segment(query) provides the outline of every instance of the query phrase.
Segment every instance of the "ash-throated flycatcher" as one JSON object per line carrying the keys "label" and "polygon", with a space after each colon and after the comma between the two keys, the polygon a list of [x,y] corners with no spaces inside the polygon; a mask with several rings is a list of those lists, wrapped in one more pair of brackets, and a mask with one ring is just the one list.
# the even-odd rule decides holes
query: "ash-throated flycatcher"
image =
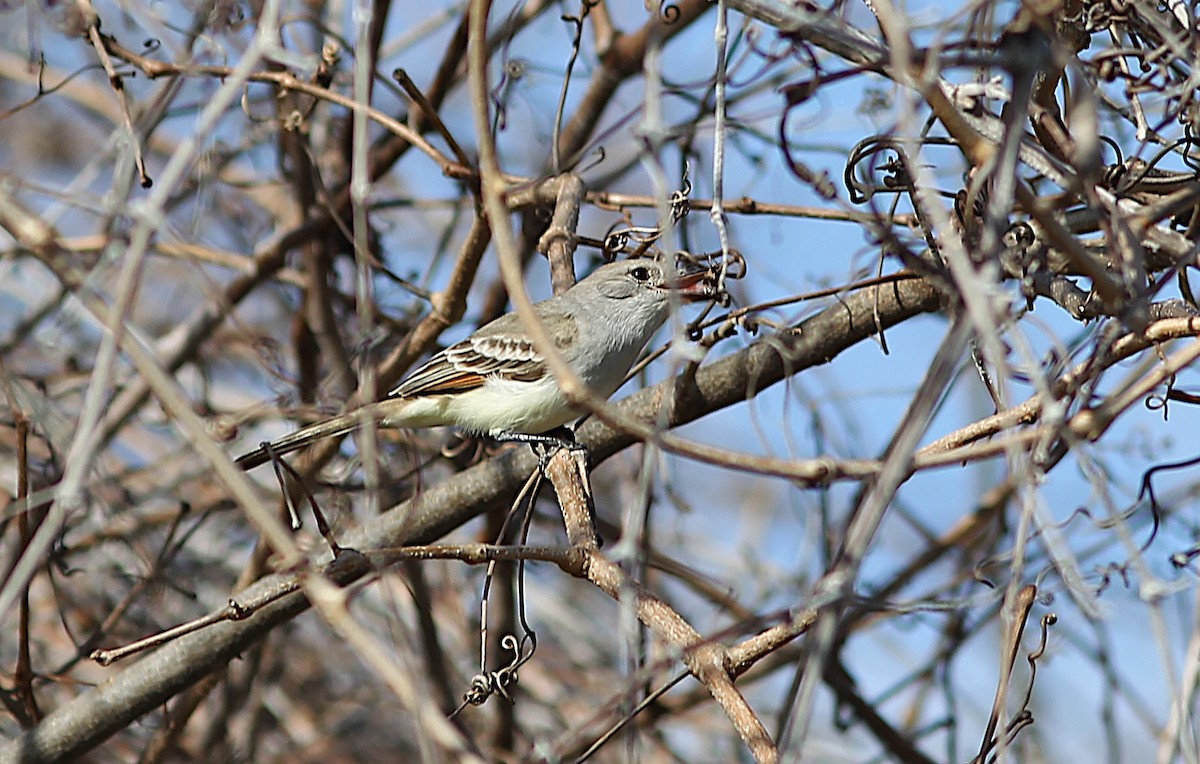
{"label": "ash-throated flycatcher", "polygon": [[[367,417],[388,428],[451,426],[501,439],[559,443],[563,439],[543,435],[584,413],[569,403],[515,311],[486,324],[464,340],[434,355],[389,393],[388,399],[365,406]],[[533,306],[561,356],[597,396],[608,398],[618,389],[645,344],[667,319],[671,293],[686,301],[716,298],[716,290],[702,269],[680,273],[658,261],[642,257],[604,265],[563,293]],[[323,438],[348,433],[362,426],[365,412],[361,409],[310,425],[272,442],[269,449],[277,455],[295,451]],[[270,460],[265,445],[236,459],[238,465],[247,470]]]}

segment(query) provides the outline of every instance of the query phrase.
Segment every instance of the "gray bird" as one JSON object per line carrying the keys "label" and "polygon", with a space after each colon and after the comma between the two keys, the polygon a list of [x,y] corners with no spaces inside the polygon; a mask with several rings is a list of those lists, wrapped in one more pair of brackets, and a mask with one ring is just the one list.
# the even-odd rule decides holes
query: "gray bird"
{"label": "gray bird", "polygon": [[[388,398],[342,415],[309,425],[269,443],[271,452],[283,454],[298,450],[320,439],[352,432],[363,424],[363,411],[383,428],[451,426],[505,440],[560,442],[559,438],[544,435],[585,413],[569,403],[517,314],[511,311],[480,328],[467,338],[434,355],[389,393]],[[607,398],[617,390],[647,342],[666,320],[672,294],[685,301],[714,299],[718,293],[704,270],[677,271],[656,260],[640,258],[605,264],[563,293],[534,305],[534,310],[565,361],[596,395]],[[236,459],[244,470],[269,461],[268,447],[263,446]]]}

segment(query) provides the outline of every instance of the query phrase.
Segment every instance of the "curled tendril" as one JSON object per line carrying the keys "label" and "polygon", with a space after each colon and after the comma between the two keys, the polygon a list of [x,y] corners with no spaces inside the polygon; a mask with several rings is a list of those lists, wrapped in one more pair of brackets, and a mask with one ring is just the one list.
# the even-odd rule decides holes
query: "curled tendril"
{"label": "curled tendril", "polygon": [[1160,395],[1156,393],[1148,395],[1144,403],[1145,407],[1151,411],[1162,410],[1164,422],[1168,420],[1169,414],[1169,410],[1168,397],[1164,395]]}
{"label": "curled tendril", "polygon": [[[611,230],[604,238],[602,252],[606,260],[610,262],[620,254],[627,253],[634,257],[649,254],[649,249],[663,234],[667,227],[660,223],[654,226],[627,226]],[[670,225],[675,225],[685,217],[690,210],[689,197],[692,190],[692,185],[689,177],[690,165],[686,165],[681,188],[671,193],[668,200]]]}
{"label": "curled tendril", "polygon": [[1112,165],[1105,167],[1101,175],[1100,181],[1102,186],[1110,190],[1114,190],[1121,185],[1123,180],[1130,172],[1130,167],[1129,163],[1123,162],[1119,162]]}
{"label": "curled tendril", "polygon": [[743,254],[739,251],[731,248],[725,256],[720,252],[715,252],[711,255],[705,256],[711,258],[720,260],[720,266],[723,270],[722,277],[725,279],[732,279],[736,280],[744,278],[747,272],[747,262]]}
{"label": "curled tendril", "polygon": [[659,5],[658,14],[663,23],[669,25],[674,24],[680,18],[681,14],[679,7],[668,0]]}
{"label": "curled tendril", "polygon": [[[961,189],[954,195],[954,211],[959,222],[965,225],[972,221],[981,220],[985,214],[988,197],[986,188],[981,187],[972,200],[970,192],[966,189]],[[897,182],[885,176],[885,186],[892,182]],[[968,212],[967,205],[970,200],[970,209]]]}
{"label": "curled tendril", "polygon": [[629,226],[611,232],[605,237],[603,251],[605,258],[612,261],[617,255],[628,251],[631,244],[637,245],[635,249],[647,246],[657,240],[661,234],[661,229],[656,226],[652,227],[638,226]]}
{"label": "curled tendril", "polygon": [[610,232],[606,235],[603,241],[602,252],[605,260],[611,262],[619,252],[623,251],[627,245],[629,239],[626,229],[618,229]]}
{"label": "curled tendril", "polygon": [[906,167],[899,157],[894,157],[878,168],[884,172],[884,187],[890,190],[911,190],[913,186],[913,180]]}
{"label": "curled tendril", "polygon": [[1030,669],[1030,676],[1022,706],[1022,714],[1028,713],[1028,707],[1032,699],[1032,695],[1037,676],[1037,662],[1043,658],[1048,645],[1050,627],[1057,623],[1057,615],[1049,612],[1040,619],[1040,638],[1038,647],[1026,656]]}
{"label": "curled tendril", "polygon": [[[1154,541],[1161,523],[1161,511],[1154,493],[1152,482],[1153,474],[1159,471],[1187,468],[1200,464],[1200,457],[1183,462],[1154,466],[1143,475],[1141,489],[1134,504],[1114,516],[1097,517],[1085,506],[1078,507],[1064,520],[1052,524],[1047,528],[1060,532],[1065,531],[1080,519],[1085,520],[1095,529],[1108,530],[1130,521],[1142,511],[1141,501],[1148,496],[1152,517],[1152,526],[1149,534],[1139,548],[1139,553],[1145,553]],[[997,568],[1011,561],[1013,554],[1009,551],[988,556],[978,561],[972,569],[974,579],[992,589],[996,589],[996,584],[986,576],[986,571]],[[1125,585],[1129,586],[1127,563],[1111,563],[1103,567],[1096,566],[1095,572],[1100,582],[1094,593],[1098,596],[1110,585],[1113,574],[1117,574]],[[1039,538],[1045,531],[1039,531],[1031,536],[1031,540]],[[1045,569],[1045,573],[1051,573],[1052,569]]]}
{"label": "curled tendril", "polygon": [[1044,252],[1037,245],[1037,235],[1033,227],[1026,221],[1018,221],[1010,226],[1001,239],[1003,246],[1020,260],[1021,273],[1020,288],[1025,298],[1028,310],[1033,310],[1037,293],[1035,276],[1044,264]]}
{"label": "curled tendril", "polygon": [[531,631],[525,634],[520,641],[513,635],[505,635],[501,641],[501,647],[513,653],[513,659],[508,665],[498,670],[489,672],[485,671],[474,676],[471,680],[469,688],[463,697],[463,703],[451,714],[451,718],[459,713],[468,705],[479,706],[486,702],[492,695],[498,694],[511,702],[512,698],[509,690],[518,683],[518,670],[533,657],[537,647],[536,635]]}
{"label": "curled tendril", "polygon": [[1043,656],[1048,645],[1049,627],[1057,623],[1057,615],[1053,613],[1048,613],[1042,617],[1040,621],[1041,635],[1039,645],[1037,649],[1029,655],[1029,660],[1034,661],[1038,660]]}
{"label": "curled tendril", "polygon": [[1023,252],[1027,250],[1035,244],[1037,240],[1036,234],[1032,226],[1027,221],[1020,221],[1010,226],[1003,236],[1002,241],[1007,248],[1017,250]]}
{"label": "curled tendril", "polygon": [[1169,413],[1169,402],[1173,398],[1172,394],[1176,378],[1173,373],[1166,382],[1166,388],[1163,394],[1153,393],[1147,396],[1144,402],[1145,407],[1151,411],[1162,410],[1164,422],[1168,421]]}
{"label": "curled tendril", "polygon": [[[1192,152],[1197,146],[1196,138],[1188,135],[1164,147],[1148,160],[1133,157],[1126,161],[1106,167],[1101,176],[1103,185],[1117,194],[1125,193],[1134,190],[1145,181],[1167,181],[1181,184],[1194,182],[1200,175],[1200,165],[1197,164]],[[1178,156],[1189,166],[1193,168],[1193,172],[1177,172],[1158,169],[1157,165],[1171,154]],[[1185,147],[1187,149],[1181,153],[1176,150]]]}
{"label": "curled tendril", "polygon": [[[889,137],[873,136],[859,142],[851,151],[844,172],[844,179],[852,203],[863,204],[879,192],[894,193],[912,190],[912,178],[907,168],[908,160],[902,149]],[[890,152],[881,164],[876,162],[877,156]],[[875,180],[875,174],[882,174],[881,180]]]}
{"label": "curled tendril", "polygon": [[1154,393],[1147,396],[1144,402],[1146,409],[1153,411],[1162,410],[1164,421],[1167,421],[1170,402],[1177,402],[1192,405],[1200,404],[1200,396],[1180,390],[1175,389],[1176,376],[1172,375],[1168,380],[1166,388],[1162,394]]}

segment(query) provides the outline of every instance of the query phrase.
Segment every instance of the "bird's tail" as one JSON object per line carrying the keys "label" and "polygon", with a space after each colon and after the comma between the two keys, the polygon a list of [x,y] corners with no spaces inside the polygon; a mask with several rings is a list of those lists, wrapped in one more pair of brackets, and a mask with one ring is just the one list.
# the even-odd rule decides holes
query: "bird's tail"
{"label": "bird's tail", "polygon": [[270,453],[281,455],[297,451],[323,438],[345,435],[362,427],[366,418],[380,419],[374,410],[379,404],[365,407],[366,412],[362,409],[318,422],[299,429],[271,442],[268,447],[264,445],[237,458],[235,463],[244,470],[249,470],[270,461]]}

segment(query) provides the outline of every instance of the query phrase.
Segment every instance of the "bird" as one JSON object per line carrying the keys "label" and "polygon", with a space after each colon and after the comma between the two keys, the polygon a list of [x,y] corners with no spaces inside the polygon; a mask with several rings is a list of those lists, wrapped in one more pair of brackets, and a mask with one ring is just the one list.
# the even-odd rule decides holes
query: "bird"
{"label": "bird", "polygon": [[[481,327],[465,339],[438,352],[395,387],[385,399],[302,428],[236,458],[237,465],[248,470],[321,439],[351,433],[369,419],[386,428],[455,426],[469,433],[504,440],[563,445],[571,441],[550,434],[585,413],[566,397],[517,312],[509,312]],[[693,266],[681,270],[656,258],[632,258],[603,265],[562,293],[532,306],[561,356],[594,394],[606,399],[617,391],[643,348],[668,317],[672,296],[688,302],[716,299],[719,294],[709,271]]]}

